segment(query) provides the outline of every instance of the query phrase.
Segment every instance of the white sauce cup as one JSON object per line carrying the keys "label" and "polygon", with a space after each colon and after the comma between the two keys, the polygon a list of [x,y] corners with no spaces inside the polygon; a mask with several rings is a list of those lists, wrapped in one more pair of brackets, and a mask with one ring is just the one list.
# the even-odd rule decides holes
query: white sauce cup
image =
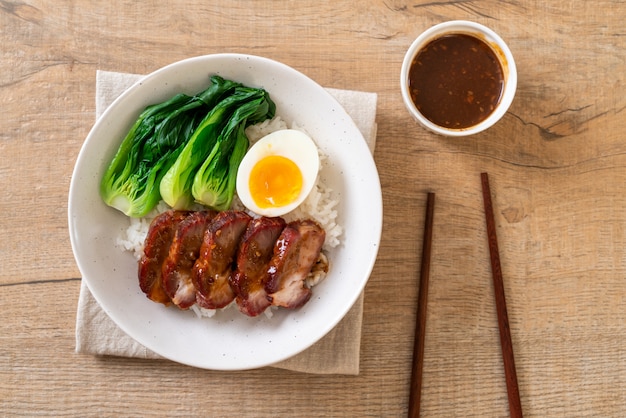
{"label": "white sauce cup", "polygon": [[[401,69],[401,91],[404,103],[409,112],[422,126],[431,131],[441,135],[454,137],[469,136],[483,131],[495,124],[506,113],[514,98],[517,85],[517,72],[515,63],[512,53],[502,38],[489,28],[474,22],[459,20],[444,22],[431,27],[418,36],[406,52]],[[409,90],[409,72],[414,59],[424,46],[442,36],[451,34],[467,34],[482,40],[494,51],[499,60],[503,70],[504,82],[501,98],[494,110],[487,118],[475,125],[466,128],[454,129],[440,126],[427,119],[417,108],[411,97]]]}

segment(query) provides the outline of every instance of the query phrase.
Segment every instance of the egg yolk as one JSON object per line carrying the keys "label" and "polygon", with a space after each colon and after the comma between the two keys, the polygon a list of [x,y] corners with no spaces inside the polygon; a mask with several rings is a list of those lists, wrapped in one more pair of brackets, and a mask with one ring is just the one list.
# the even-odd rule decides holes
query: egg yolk
{"label": "egg yolk", "polygon": [[272,155],[263,158],[256,163],[251,171],[249,181],[249,187],[251,196],[259,208],[281,207],[289,204],[297,199],[302,188],[303,179],[302,174],[298,166],[291,160],[285,157],[276,155]]}

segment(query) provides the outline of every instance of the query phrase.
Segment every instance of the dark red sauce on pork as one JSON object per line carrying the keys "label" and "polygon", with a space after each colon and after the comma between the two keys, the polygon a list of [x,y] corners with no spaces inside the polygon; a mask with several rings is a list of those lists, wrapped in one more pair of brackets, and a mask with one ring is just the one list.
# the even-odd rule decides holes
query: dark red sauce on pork
{"label": "dark red sauce on pork", "polygon": [[465,34],[452,34],[440,37],[427,44],[415,57],[409,71],[409,89],[411,97],[419,111],[430,121],[445,128],[462,129],[476,125],[486,119],[493,111],[500,100],[504,84],[503,68],[492,48],[479,38]]}

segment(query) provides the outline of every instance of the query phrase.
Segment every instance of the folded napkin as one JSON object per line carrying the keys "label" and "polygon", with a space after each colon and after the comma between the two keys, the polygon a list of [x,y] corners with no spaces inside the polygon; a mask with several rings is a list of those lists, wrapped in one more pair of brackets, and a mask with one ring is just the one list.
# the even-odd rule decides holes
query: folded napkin
{"label": "folded napkin", "polygon": [[[359,373],[359,363],[363,302],[363,293],[348,313],[336,327],[318,342],[298,355],[273,365],[273,367],[308,373],[323,374],[346,374],[355,375]],[[78,303],[76,325],[76,351],[82,353],[153,359],[163,358],[141,345],[122,331],[108,316],[96,301],[83,280],[81,285]],[[331,89],[327,89],[338,101],[351,116],[362,133],[371,151],[374,151],[377,126],[375,122],[377,98],[375,93]],[[96,78],[96,119],[125,90],[141,78],[141,75],[98,71]]]}

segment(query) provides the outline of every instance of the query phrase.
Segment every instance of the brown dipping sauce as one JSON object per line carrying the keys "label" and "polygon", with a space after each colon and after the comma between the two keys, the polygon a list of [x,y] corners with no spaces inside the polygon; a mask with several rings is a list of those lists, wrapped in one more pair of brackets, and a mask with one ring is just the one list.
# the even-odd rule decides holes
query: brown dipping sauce
{"label": "brown dipping sauce", "polygon": [[493,111],[500,100],[504,85],[503,69],[494,51],[482,39],[466,34],[450,34],[437,38],[426,45],[415,57],[409,71],[409,90],[412,100],[420,112],[430,121],[445,128],[460,129],[471,127],[485,120]]}

